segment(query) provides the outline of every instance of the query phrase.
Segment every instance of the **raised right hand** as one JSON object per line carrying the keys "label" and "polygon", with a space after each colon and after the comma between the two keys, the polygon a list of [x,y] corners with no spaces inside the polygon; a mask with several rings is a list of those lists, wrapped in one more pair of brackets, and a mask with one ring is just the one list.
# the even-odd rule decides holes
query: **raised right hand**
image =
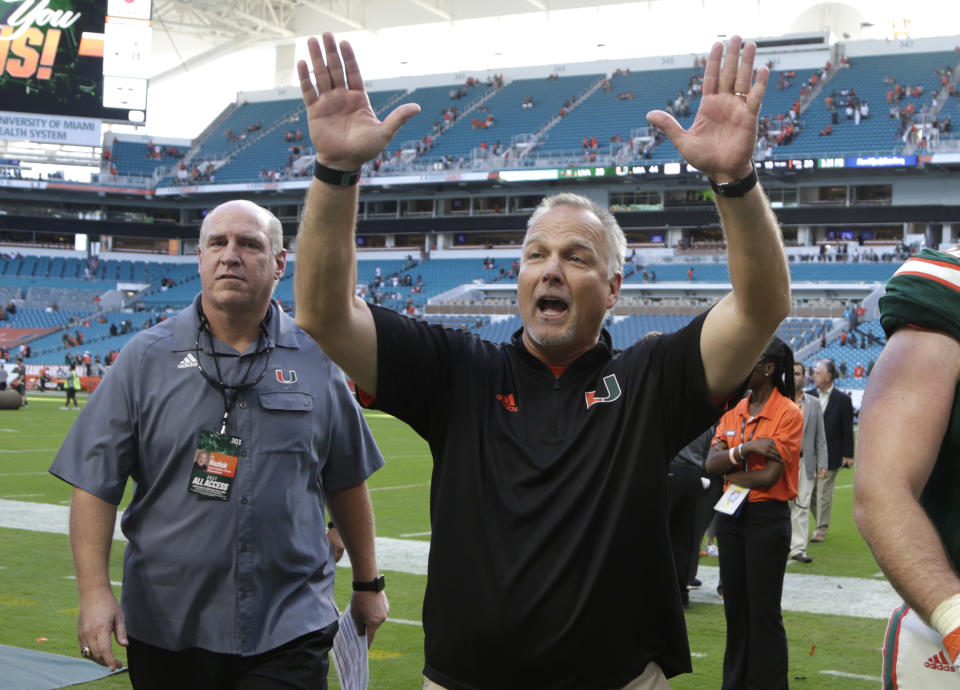
{"label": "raised right hand", "polygon": [[350,171],[356,170],[383,151],[403,124],[420,111],[419,106],[411,103],[400,105],[381,122],[371,107],[353,50],[348,42],[341,41],[339,54],[333,34],[326,32],[322,36],[323,48],[314,36],[307,41],[314,74],[313,82],[306,61],[298,61],[297,69],[307,113],[310,137],[317,151],[317,158],[321,163],[337,170]]}

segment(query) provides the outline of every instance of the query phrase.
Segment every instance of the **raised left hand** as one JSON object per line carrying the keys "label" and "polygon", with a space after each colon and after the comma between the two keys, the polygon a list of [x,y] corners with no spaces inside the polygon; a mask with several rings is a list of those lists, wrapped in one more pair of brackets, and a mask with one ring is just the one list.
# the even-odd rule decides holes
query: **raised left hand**
{"label": "raised left hand", "polygon": [[745,44],[741,53],[741,38],[733,35],[728,42],[726,57],[721,60],[723,56],[723,44],[718,42],[712,47],[705,70],[701,102],[693,124],[687,131],[667,112],[660,110],[649,111],[647,118],[650,123],[662,129],[687,162],[717,182],[729,182],[747,176],[751,170],[751,162],[757,141],[758,115],[769,77],[769,70],[766,66],[759,68],[754,81],[753,66],[757,46],[752,41]]}

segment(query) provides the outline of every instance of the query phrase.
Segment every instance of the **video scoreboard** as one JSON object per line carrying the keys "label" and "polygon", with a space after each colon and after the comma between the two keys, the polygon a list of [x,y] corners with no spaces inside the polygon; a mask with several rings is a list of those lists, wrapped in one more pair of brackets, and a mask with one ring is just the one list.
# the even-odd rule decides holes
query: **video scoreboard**
{"label": "video scoreboard", "polygon": [[63,119],[83,118],[140,124],[145,121],[151,42],[151,0],[0,0],[0,137],[39,140],[56,139],[49,124],[62,125]]}

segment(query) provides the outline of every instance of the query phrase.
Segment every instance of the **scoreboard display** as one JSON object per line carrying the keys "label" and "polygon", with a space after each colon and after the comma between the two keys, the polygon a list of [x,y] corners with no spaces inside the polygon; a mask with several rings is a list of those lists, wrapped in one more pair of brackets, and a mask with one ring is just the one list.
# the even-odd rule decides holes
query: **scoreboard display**
{"label": "scoreboard display", "polygon": [[141,123],[145,121],[151,32],[151,0],[0,0],[0,111],[91,118],[118,122]]}

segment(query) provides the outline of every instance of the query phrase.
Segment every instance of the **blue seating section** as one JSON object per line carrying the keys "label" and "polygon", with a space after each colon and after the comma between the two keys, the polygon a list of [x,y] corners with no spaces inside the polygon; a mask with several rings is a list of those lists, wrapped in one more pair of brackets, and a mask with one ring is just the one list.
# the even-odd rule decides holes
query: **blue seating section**
{"label": "blue seating section", "polygon": [[[422,109],[399,130],[384,158],[388,163],[380,172],[405,168],[392,162],[401,148],[411,149],[429,135],[433,140],[433,148],[418,155],[418,163],[432,164],[443,158],[468,160],[484,141],[489,149],[498,141],[505,151],[516,135],[537,133],[558,114],[565,101],[578,100],[577,106],[551,128],[536,152],[565,157],[570,165],[592,162],[592,152],[582,151],[583,137],[598,139],[597,156],[605,156],[630,141],[632,132],[647,128],[646,113],[654,109],[663,109],[703,73],[698,67],[617,73],[608,77],[610,89],[598,88],[586,98],[582,95],[606,75],[600,74],[516,79],[491,95],[480,108],[467,112],[493,88],[480,81],[469,87],[459,84],[369,93],[372,108],[382,117],[396,105],[415,101]],[[848,68],[839,70],[801,116],[802,129],[792,142],[774,148],[774,158],[819,157],[864,154],[890,154],[901,150],[903,142],[895,137],[899,122],[889,118],[884,77],[893,76],[900,84],[923,84],[927,89],[920,99],[905,98],[902,105],[914,102],[917,109],[930,102],[939,81],[935,69],[957,65],[957,56],[949,51],[905,55],[857,57]],[[193,161],[228,160],[215,174],[216,183],[264,180],[263,172],[284,171],[292,156],[309,156],[313,151],[300,98],[242,104],[201,143]],[[843,115],[829,138],[818,134],[831,120],[825,108],[826,96],[853,88],[859,97],[869,103],[872,113],[857,127]],[[113,161],[119,174],[152,175],[155,167],[173,167],[175,158],[147,159],[144,144],[119,142],[114,146]],[[815,73],[814,69],[797,71],[788,89],[776,89],[777,74],[772,75],[760,115],[773,119],[787,112],[799,97],[802,83]],[[652,149],[646,162],[679,161],[680,155],[666,138]],[[443,122],[443,109],[458,108],[460,116],[441,136],[434,133],[434,122]],[[699,92],[689,100],[690,116],[677,118],[685,128],[691,124],[700,102]],[[495,124],[491,129],[472,127],[473,119],[484,120],[492,114]],[[300,141],[287,141],[283,132],[300,130],[303,136]],[[533,97],[533,108],[522,108],[524,98]],[[639,154],[630,159],[620,158],[620,162],[641,163]],[[451,92],[467,92],[460,98],[451,98]],[[247,131],[254,123],[261,123],[258,131]],[[300,154],[292,154],[291,146],[298,146]]]}
{"label": "blue seating section", "polygon": [[[860,364],[866,369],[872,369],[872,364],[875,364],[886,341],[886,337],[878,319],[859,324],[854,333],[857,340],[856,345],[841,345],[838,338],[803,362],[808,366],[813,366],[821,359],[828,358],[833,360],[838,369],[842,371],[841,364],[845,365],[846,375],[837,379],[836,384],[840,389],[864,389],[869,377],[857,378],[853,377],[854,369]],[[869,344],[869,340],[865,338],[868,333],[874,335],[874,344]],[[865,346],[861,348],[861,340],[865,341]]]}
{"label": "blue seating section", "polygon": [[[892,276],[898,265],[894,263],[843,263],[821,262],[790,263],[791,281],[796,282],[879,282],[884,283]],[[670,264],[649,264],[643,268],[656,273],[656,282],[675,282],[688,280],[687,273],[690,268],[694,269],[693,282],[729,282],[729,273],[726,263],[683,263],[682,259]],[[632,283],[643,282],[642,271],[638,271],[627,278],[626,282]],[[627,266],[628,273],[631,268]]]}
{"label": "blue seating section", "polygon": [[[51,276],[80,275],[86,263],[75,258],[26,256],[16,259],[0,259],[0,286],[6,299],[25,298],[27,303],[3,326],[17,328],[67,328],[71,333],[78,328],[86,335],[84,348],[102,354],[117,348],[130,336],[108,337],[109,324],[130,317],[135,331],[146,318],[156,319],[159,314],[180,309],[192,302],[201,287],[196,263],[100,260],[94,280]],[[359,259],[357,279],[368,301],[378,300],[385,307],[404,311],[410,298],[415,306],[422,309],[429,297],[472,282],[515,284],[515,278],[501,276],[501,270],[509,273],[514,256],[495,258],[492,269],[485,267],[482,257],[428,260],[411,265],[409,259]],[[793,282],[886,282],[898,265],[890,263],[861,263],[799,262],[790,264]],[[107,324],[68,325],[71,319],[83,324],[95,310],[93,297],[116,287],[117,282],[151,283],[153,287],[138,298],[146,313],[110,313]],[[685,325],[693,317],[675,315],[627,317],[609,326],[615,347],[626,347],[651,330],[670,332]],[[657,282],[686,282],[688,268],[694,267],[694,282],[729,282],[726,264],[686,264],[680,261],[669,264],[650,264],[646,268],[657,272]],[[429,317],[433,321],[454,328],[465,328],[495,342],[506,341],[519,326],[519,320],[480,317],[481,326],[475,317]],[[848,363],[850,374],[860,360],[865,365],[879,354],[883,337],[877,322],[860,325],[857,337],[871,331],[879,342],[863,350],[833,343],[815,357],[829,356]],[[824,324],[821,319],[787,319],[777,333],[796,349],[820,337]],[[293,278],[295,267],[291,261],[276,290],[276,297],[288,311],[293,304]],[[62,348],[61,331],[33,342],[33,354],[51,362],[51,353]],[[401,282],[408,275],[414,284],[421,277],[422,293]],[[54,300],[59,306],[58,312],[36,307]],[[378,290],[372,287],[378,268],[384,282]],[[163,277],[174,281],[174,285],[164,290],[158,285]],[[863,384],[862,380],[843,381],[844,388]],[[76,298],[75,303],[60,297],[65,291]],[[396,273],[401,284],[393,287],[391,277]],[[639,273],[628,280],[641,281]]]}
{"label": "blue seating section", "polygon": [[[142,329],[144,323],[149,319],[153,322],[157,322],[158,314],[143,312],[139,313],[112,313],[105,315],[107,323],[77,323],[70,326],[64,331],[58,331],[42,337],[31,342],[31,359],[57,364],[65,356],[82,354],[88,350],[93,358],[99,354],[102,358],[111,350],[119,351],[126,342]],[[83,334],[83,344],[68,348],[64,347],[62,339],[65,332],[74,335],[78,330]],[[119,328],[122,320],[131,321],[132,330],[127,334],[111,336],[109,330],[111,325],[115,325]]]}
{"label": "blue seating section", "polygon": [[520,328],[522,324],[519,316],[514,316],[507,319],[497,321],[476,330],[475,332],[481,339],[496,343],[503,343],[510,342],[512,335]]}
{"label": "blue seating section", "polygon": [[89,312],[72,310],[47,311],[41,308],[29,308],[23,307],[18,309],[14,315],[9,315],[7,320],[3,322],[4,328],[25,329],[43,329],[60,327],[68,324],[71,318],[80,319]]}
{"label": "blue seating section", "polygon": [[[302,106],[302,99],[296,98],[242,104],[218,127],[206,138],[194,160],[198,162],[208,160],[221,160],[281,119],[289,116]],[[257,131],[248,131],[248,127],[257,123],[261,124],[261,129]],[[232,132],[233,140],[228,140],[227,131]]]}
{"label": "blue seating section", "polygon": [[[162,151],[162,158],[155,158],[153,151],[149,149],[145,143],[124,141],[118,141],[110,147],[111,155],[111,163],[119,175],[140,176],[151,177],[157,169],[169,169],[178,164],[180,159],[170,154],[168,145],[161,145]],[[185,155],[186,150],[181,147],[175,147]]]}
{"label": "blue seating section", "polygon": [[821,335],[825,326],[829,328],[829,320],[806,318],[789,318],[783,321],[777,331],[777,335],[795,350],[818,339]]}
{"label": "blue seating section", "polygon": [[[951,51],[898,55],[894,61],[890,56],[854,57],[849,68],[840,70],[824,87],[817,99],[801,116],[802,131],[790,145],[774,148],[774,158],[784,157],[889,154],[902,149],[902,140],[896,137],[898,120],[889,118],[886,96],[892,85],[883,83],[886,76],[893,76],[899,84],[924,85],[926,90],[921,98],[914,99],[908,95],[900,104],[904,107],[913,102],[918,113],[923,104],[928,104],[934,93],[933,86],[939,83],[936,69],[958,64],[957,55]],[[840,124],[833,126],[832,136],[822,137],[818,134],[831,120],[824,100],[833,93],[840,94],[843,89],[854,89],[861,101],[866,100],[870,108],[870,115],[857,126],[853,120],[847,120],[842,107],[838,107]]]}
{"label": "blue seating section", "polygon": [[[490,146],[499,141],[505,149],[516,135],[533,134],[543,127],[558,114],[565,101],[577,99],[591,86],[604,77],[600,74],[562,77],[554,80],[543,78],[516,80],[505,86],[483,104],[487,110],[473,112],[460,119],[452,128],[436,141],[433,151],[423,156],[423,160],[436,160],[445,154],[454,158],[469,156],[474,149],[479,149],[482,141]],[[493,128],[473,127],[473,120],[484,121],[488,114],[494,116]],[[529,96],[534,99],[534,107],[522,108],[523,99]]]}
{"label": "blue seating section", "polygon": [[[559,152],[582,149],[582,141],[585,136],[596,136],[599,141],[598,151],[608,153],[611,137],[618,136],[626,143],[630,140],[631,130],[647,128],[646,112],[656,109],[664,109],[668,102],[676,98],[679,91],[687,92],[691,78],[703,72],[690,68],[621,73],[610,77],[610,90],[597,89],[587,100],[549,131],[549,139],[539,150],[546,152]],[[681,160],[670,141],[665,140],[651,151],[651,160]],[[699,95],[690,102],[691,116],[677,118],[685,128],[691,124],[699,103]],[[620,94],[634,94],[633,99],[619,99]]]}
{"label": "blue seating section", "polygon": [[[215,176],[216,183],[224,183],[264,179],[270,171],[283,172],[288,165],[301,156],[312,155],[315,151],[310,139],[306,111],[300,98],[271,102],[279,104],[274,108],[257,112],[254,121],[262,122],[265,133],[256,132],[248,136],[245,146],[230,148],[227,152],[237,151],[236,155],[226,164],[217,169]],[[371,105],[378,114],[394,99],[403,94],[403,89],[369,93]],[[214,144],[209,149],[205,141],[201,154],[206,159],[210,151],[222,150]],[[218,136],[225,138],[225,129],[221,132],[215,132],[208,138],[207,143]],[[294,136],[291,141],[285,135],[289,132]],[[302,136],[298,141],[295,137],[297,131]],[[255,140],[249,141],[252,136]]]}
{"label": "blue seating section", "polygon": [[[394,107],[407,103],[418,103],[422,111],[403,125],[394,138],[384,156],[392,155],[403,145],[410,141],[421,141],[424,136],[432,135],[434,121],[442,123],[444,119],[442,110],[456,107],[461,115],[476,101],[487,93],[489,87],[485,84],[479,83],[467,89],[467,95],[456,99],[451,98],[450,91],[461,86],[442,86],[418,88],[409,93],[397,102]],[[469,128],[469,117],[466,124]],[[463,124],[462,118],[459,125]]]}

